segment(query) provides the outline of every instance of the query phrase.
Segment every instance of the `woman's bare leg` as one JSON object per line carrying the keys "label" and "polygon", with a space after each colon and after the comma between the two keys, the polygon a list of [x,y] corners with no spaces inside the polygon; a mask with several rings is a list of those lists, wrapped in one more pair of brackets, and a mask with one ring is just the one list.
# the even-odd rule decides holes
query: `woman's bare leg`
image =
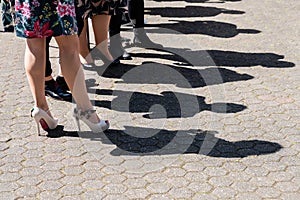
{"label": "woman's bare leg", "polygon": [[108,49],[108,32],[110,19],[110,15],[97,15],[92,17],[92,22],[95,39],[97,47],[107,59],[112,61],[113,59],[113,58]]}
{"label": "woman's bare leg", "polygon": [[44,91],[45,84],[44,79],[45,74],[46,54],[45,48],[46,48],[45,38],[33,38],[31,39],[26,39],[26,43],[25,58],[24,60],[26,73],[31,91],[35,102],[35,106],[36,106],[46,111],[49,109],[46,99]]}
{"label": "woman's bare leg", "polygon": [[[84,74],[81,65],[79,57],[79,40],[77,35],[72,35],[70,36],[60,36],[55,38],[58,44],[60,53],[61,68],[63,76],[64,76],[67,83],[76,102],[78,108],[82,110],[88,110],[93,108],[88,95],[85,82]],[[93,114],[89,119],[92,123],[98,123],[99,119],[97,115]]]}
{"label": "woman's bare leg", "polygon": [[81,63],[85,64],[89,63],[93,63],[93,59],[91,55],[88,47],[87,32],[87,20],[88,19],[84,20],[84,26],[82,31],[79,37],[79,41],[80,43],[79,47],[80,59]]}

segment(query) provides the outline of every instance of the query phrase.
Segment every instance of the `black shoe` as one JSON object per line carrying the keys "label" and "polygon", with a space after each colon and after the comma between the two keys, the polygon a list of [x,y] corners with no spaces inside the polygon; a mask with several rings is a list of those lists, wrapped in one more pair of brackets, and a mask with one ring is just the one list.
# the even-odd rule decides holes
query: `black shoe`
{"label": "black shoe", "polygon": [[45,95],[53,98],[58,100],[69,101],[69,102],[72,101],[72,95],[61,88],[55,80],[51,80],[49,81],[45,81]]}
{"label": "black shoe", "polygon": [[68,86],[63,76],[57,76],[56,79],[56,81],[60,88],[65,91],[70,91]]}
{"label": "black shoe", "polygon": [[155,43],[151,41],[149,37],[147,35],[144,29],[142,28],[135,28],[133,29],[134,35],[133,42],[134,46],[139,47],[153,49],[160,49],[164,47],[160,44]]}
{"label": "black shoe", "polygon": [[4,32],[14,32],[14,26],[9,26],[4,28]]}

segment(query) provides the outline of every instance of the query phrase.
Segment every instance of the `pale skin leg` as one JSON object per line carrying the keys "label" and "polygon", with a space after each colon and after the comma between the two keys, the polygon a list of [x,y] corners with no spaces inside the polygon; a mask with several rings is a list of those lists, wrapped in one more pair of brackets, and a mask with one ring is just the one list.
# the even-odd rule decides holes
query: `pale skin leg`
{"label": "pale skin leg", "polygon": [[110,19],[110,15],[97,15],[92,17],[92,22],[95,39],[96,44],[98,49],[104,54],[107,59],[112,61],[113,59],[113,58],[108,49],[108,32]]}
{"label": "pale skin leg", "polygon": [[[71,36],[60,36],[55,38],[59,46],[61,62],[61,69],[63,74],[76,102],[79,109],[85,110],[92,109],[93,107],[89,99],[86,88],[84,76],[79,57],[78,47],[79,43],[77,35],[73,35]],[[44,92],[44,88],[45,84],[44,80],[45,70],[45,38],[35,38],[31,39],[26,39],[26,45],[25,58],[24,60],[26,73],[31,91],[35,102],[35,106],[36,106],[46,111],[49,109]],[[92,123],[98,123],[100,120],[94,112],[89,119]],[[49,112],[47,113],[51,116]]]}
{"label": "pale skin leg", "polygon": [[[93,107],[89,99],[86,87],[84,75],[81,65],[79,57],[79,41],[77,35],[72,35],[70,36],[60,36],[55,38],[59,48],[61,63],[61,67],[62,73],[67,83],[76,102],[78,108],[84,111],[85,110],[92,109]],[[89,120],[94,123],[98,123],[100,120],[96,114],[92,114]]]}
{"label": "pale skin leg", "polygon": [[45,48],[46,43],[45,42],[45,38],[35,38],[31,39],[26,39],[26,46],[24,63],[25,65],[25,69],[29,85],[35,102],[35,106],[36,106],[46,111],[49,109],[44,92],[44,87],[45,63],[46,63],[45,59],[46,55]]}

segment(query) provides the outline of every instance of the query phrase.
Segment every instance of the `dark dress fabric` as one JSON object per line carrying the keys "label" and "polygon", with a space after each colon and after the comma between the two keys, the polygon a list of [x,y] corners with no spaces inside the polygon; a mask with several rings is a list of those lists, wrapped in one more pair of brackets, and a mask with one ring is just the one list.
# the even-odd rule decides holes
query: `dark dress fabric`
{"label": "dark dress fabric", "polygon": [[15,15],[16,35],[20,37],[27,38],[42,38],[51,36],[72,35],[77,34],[78,30],[75,11],[75,5],[74,0],[16,0],[15,5]]}

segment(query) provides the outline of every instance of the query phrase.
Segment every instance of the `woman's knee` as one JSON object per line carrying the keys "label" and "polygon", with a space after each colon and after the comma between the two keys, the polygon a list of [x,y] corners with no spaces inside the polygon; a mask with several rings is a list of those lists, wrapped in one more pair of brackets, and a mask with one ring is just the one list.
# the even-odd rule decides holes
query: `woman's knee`
{"label": "woman's knee", "polygon": [[60,55],[69,55],[78,54],[79,44],[79,40],[77,35],[73,35],[69,36],[60,36],[56,38],[56,41],[58,44],[60,52]]}

